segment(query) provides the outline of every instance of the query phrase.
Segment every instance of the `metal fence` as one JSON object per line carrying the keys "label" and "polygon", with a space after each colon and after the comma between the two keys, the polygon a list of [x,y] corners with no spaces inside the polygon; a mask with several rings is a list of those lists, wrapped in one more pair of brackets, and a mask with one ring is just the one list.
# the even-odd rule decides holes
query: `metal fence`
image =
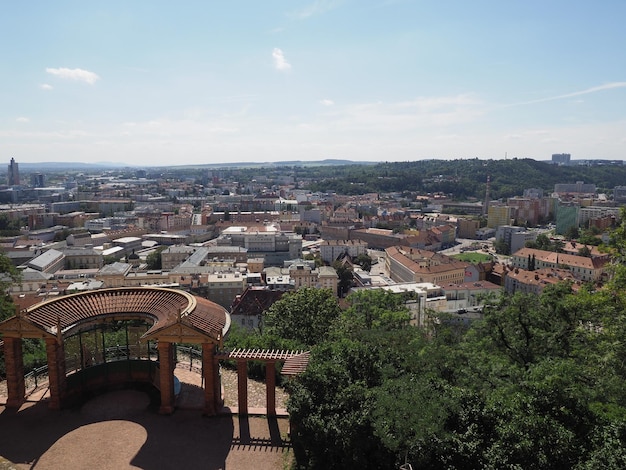
{"label": "metal fence", "polygon": [[31,392],[35,390],[40,386],[48,382],[48,366],[47,365],[37,368],[36,368],[24,375],[25,382],[25,386],[26,392]]}
{"label": "metal fence", "polygon": [[201,374],[202,372],[202,352],[193,348],[184,346],[176,345],[176,362],[179,363],[179,367],[182,366],[186,368],[188,363],[189,371],[194,371]]}

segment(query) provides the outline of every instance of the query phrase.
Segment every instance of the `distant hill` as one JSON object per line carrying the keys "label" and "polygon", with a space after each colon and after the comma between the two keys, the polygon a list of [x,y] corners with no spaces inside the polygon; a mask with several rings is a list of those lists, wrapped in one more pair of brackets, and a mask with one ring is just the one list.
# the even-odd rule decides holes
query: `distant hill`
{"label": "distant hill", "polygon": [[48,162],[28,163],[18,162],[20,171],[27,172],[43,172],[48,171],[53,172],[76,171],[86,171],[103,170],[132,167],[130,165],[118,163],[106,162],[89,163],[79,162]]}
{"label": "distant hill", "polygon": [[18,162],[20,170],[26,172],[36,172],[49,171],[53,172],[74,171],[90,171],[129,168],[169,168],[173,167],[182,168],[266,168],[290,166],[329,166],[352,165],[373,165],[377,162],[360,162],[348,160],[336,159],[326,159],[317,161],[303,161],[297,160],[289,161],[267,162],[230,162],[183,165],[164,165],[150,166],[111,162],[96,162],[92,163],[80,162],[49,162],[27,163]]}

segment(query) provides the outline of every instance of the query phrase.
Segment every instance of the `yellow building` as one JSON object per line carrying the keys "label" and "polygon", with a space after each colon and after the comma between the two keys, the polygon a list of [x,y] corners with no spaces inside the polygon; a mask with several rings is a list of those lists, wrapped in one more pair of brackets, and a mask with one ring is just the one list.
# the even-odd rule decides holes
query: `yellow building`
{"label": "yellow building", "polygon": [[512,221],[512,207],[505,205],[490,205],[488,210],[488,214],[487,227],[492,228],[496,228],[503,225],[511,225]]}

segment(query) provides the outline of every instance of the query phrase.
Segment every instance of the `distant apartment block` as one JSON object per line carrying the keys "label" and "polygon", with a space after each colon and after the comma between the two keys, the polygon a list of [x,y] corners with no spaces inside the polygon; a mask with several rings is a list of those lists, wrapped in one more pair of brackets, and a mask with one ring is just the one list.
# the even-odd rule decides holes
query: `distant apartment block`
{"label": "distant apartment block", "polygon": [[487,228],[496,228],[502,225],[511,225],[512,219],[512,208],[507,205],[502,205],[490,204],[488,211]]}
{"label": "distant apartment block", "polygon": [[555,230],[557,234],[564,235],[567,231],[573,227],[578,228],[579,226],[579,216],[580,208],[577,203],[571,203],[559,202],[556,209],[556,226]]}
{"label": "distant apartment block", "polygon": [[614,188],[613,195],[614,201],[618,203],[626,203],[626,186],[617,186]]}
{"label": "distant apartment block", "polygon": [[606,218],[615,220],[619,219],[620,211],[619,207],[591,206],[586,207],[581,207],[579,211],[579,226],[583,227],[587,227],[593,221],[599,219],[606,219]]}
{"label": "distant apartment block", "polygon": [[562,165],[569,165],[571,160],[571,154],[565,153],[562,153],[558,154],[552,154],[552,158],[551,160],[553,164]]}
{"label": "distant apartment block", "polygon": [[476,239],[476,234],[480,227],[480,221],[475,219],[471,219],[459,218],[457,221],[457,234],[459,238],[472,239]]}
{"label": "distant apartment block", "polygon": [[560,194],[596,194],[596,185],[591,183],[585,183],[582,181],[578,181],[575,183],[557,183],[554,188],[554,192]]}

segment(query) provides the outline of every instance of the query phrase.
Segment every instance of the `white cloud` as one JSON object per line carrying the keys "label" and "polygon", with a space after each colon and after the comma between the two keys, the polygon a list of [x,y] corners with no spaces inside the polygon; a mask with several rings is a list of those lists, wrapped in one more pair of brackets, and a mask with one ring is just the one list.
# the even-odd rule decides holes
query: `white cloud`
{"label": "white cloud", "polygon": [[50,74],[58,77],[64,79],[68,79],[72,80],[83,81],[91,85],[93,85],[100,77],[96,73],[78,68],[74,69],[64,68],[46,68],[46,72]]}
{"label": "white cloud", "polygon": [[285,59],[284,54],[282,50],[278,48],[274,48],[272,52],[272,56],[274,60],[274,64],[277,70],[287,70],[291,69],[291,64]]}
{"label": "white cloud", "polygon": [[52,86],[46,83],[44,83],[39,86],[39,87],[44,90],[52,90],[53,88]]}
{"label": "white cloud", "polygon": [[30,122],[30,119],[26,117],[18,117],[16,120],[17,122],[22,123],[26,123]]}
{"label": "white cloud", "polygon": [[325,106],[332,106],[334,105],[334,101],[329,99],[322,99],[319,103]]}

